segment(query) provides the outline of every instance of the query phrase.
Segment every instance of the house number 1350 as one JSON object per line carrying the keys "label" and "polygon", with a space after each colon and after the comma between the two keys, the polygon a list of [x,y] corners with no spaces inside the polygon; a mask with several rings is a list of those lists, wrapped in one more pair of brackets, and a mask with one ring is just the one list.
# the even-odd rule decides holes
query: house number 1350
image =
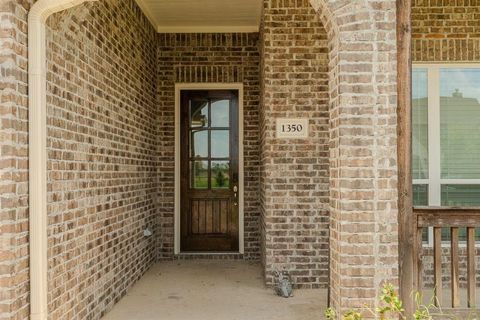
{"label": "house number 1350", "polygon": [[286,133],[295,132],[301,132],[303,130],[303,126],[300,124],[285,124],[287,125],[282,125],[282,132]]}
{"label": "house number 1350", "polygon": [[276,125],[276,134],[277,138],[284,138],[303,139],[308,138],[309,134],[308,132],[309,126],[309,118],[277,118]]}

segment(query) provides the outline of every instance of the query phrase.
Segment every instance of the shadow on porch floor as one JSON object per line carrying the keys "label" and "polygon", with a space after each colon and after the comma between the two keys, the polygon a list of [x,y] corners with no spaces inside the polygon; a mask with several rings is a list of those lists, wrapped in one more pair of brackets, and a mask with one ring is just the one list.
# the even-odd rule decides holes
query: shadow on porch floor
{"label": "shadow on porch floor", "polygon": [[264,287],[260,265],[251,262],[214,260],[210,261],[176,261],[159,263],[152,267],[146,274],[112,310],[102,320],[236,320],[314,320],[322,319],[326,305],[327,291],[323,289],[309,290],[296,290],[294,298],[286,299],[275,296],[272,290]]}

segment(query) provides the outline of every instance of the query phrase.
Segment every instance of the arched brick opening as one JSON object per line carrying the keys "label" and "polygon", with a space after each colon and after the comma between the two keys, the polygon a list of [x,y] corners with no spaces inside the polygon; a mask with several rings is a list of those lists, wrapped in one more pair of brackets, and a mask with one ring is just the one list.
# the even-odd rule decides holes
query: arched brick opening
{"label": "arched brick opening", "polygon": [[310,0],[329,33],[330,73],[330,263],[330,296],[331,306],[340,311],[363,305],[377,306],[382,283],[388,282],[398,285],[397,154],[396,103],[396,1],[372,1]]}
{"label": "arched brick opening", "polygon": [[[380,289],[384,282],[398,283],[397,159],[396,102],[396,20],[395,1],[390,0],[373,2],[366,1],[312,0],[311,4],[317,13],[328,34],[329,70],[330,173],[329,192],[330,229],[329,238],[330,260],[330,304],[339,311],[366,305],[377,306]],[[276,107],[283,108],[274,97],[271,86],[279,74],[264,72],[263,87],[263,110],[268,112],[263,118],[262,149],[262,201],[263,255],[267,278],[272,271],[289,263],[280,255],[273,257],[278,241],[277,214],[281,215],[281,202],[275,188],[275,180],[285,174],[284,166],[275,164],[276,158],[270,146],[274,143],[275,131],[274,120]],[[272,3],[276,5],[295,6],[293,1],[265,1],[265,7]],[[264,46],[272,46],[271,39],[264,39]],[[298,223],[294,228],[301,230],[303,226]],[[282,14],[278,7],[274,14]]]}
{"label": "arched brick opening", "polygon": [[[341,309],[369,304],[375,307],[380,285],[383,281],[397,282],[398,264],[397,243],[396,131],[395,18],[395,0],[373,1],[311,1],[328,33],[329,70],[330,168],[329,196],[330,222],[330,281],[332,306]],[[42,265],[34,272],[32,289],[37,294],[31,301],[36,306],[34,319],[44,319],[47,313],[46,304],[46,250],[46,190],[43,184],[45,178],[42,166],[46,162],[45,147],[45,104],[33,105],[31,121],[35,123],[30,136],[41,141],[35,147],[31,171],[33,182],[30,188],[42,197],[31,206],[33,214],[32,251],[37,258],[32,265]],[[33,26],[42,28],[49,14],[84,2],[78,1],[50,1],[52,8],[47,8]],[[276,204],[269,191],[273,184],[265,183],[262,192],[262,209],[266,217],[262,224],[271,223],[269,212]],[[31,73],[32,87],[37,102],[42,100],[37,91],[44,79],[39,70],[34,68]],[[261,165],[267,165],[262,178],[272,178],[272,174],[281,174],[282,167],[268,167],[269,150],[264,150],[266,157]],[[275,130],[272,117],[263,117],[266,122],[261,135],[267,139],[273,139]],[[276,103],[275,97],[270,97],[268,91],[263,91],[264,99],[274,111]],[[34,58],[39,68],[45,60],[44,54]],[[265,234],[265,241],[272,241],[271,234]],[[40,4],[50,3],[40,0]]]}
{"label": "arched brick opening", "polygon": [[[173,242],[156,243],[173,237],[173,220],[154,221],[159,217],[152,214],[156,205],[173,215],[173,208],[167,198],[173,198],[173,158],[169,153],[173,148],[174,120],[170,116],[174,111],[173,82],[243,82],[246,95],[244,107],[248,128],[256,126],[258,115],[258,65],[257,34],[245,33],[223,34],[171,34],[157,35],[133,0],[122,1],[106,0],[88,4],[84,1],[44,1],[37,2],[37,10],[49,5],[34,26],[40,33],[41,53],[37,62],[42,73],[32,86],[48,86],[33,99],[36,116],[32,117],[35,152],[32,163],[47,163],[32,169],[34,178],[41,188],[31,188],[33,197],[42,203],[32,205],[32,243],[39,244],[33,251],[32,265],[42,265],[32,275],[32,318],[61,317],[65,314],[82,317],[96,317],[108,311],[155,260],[160,246],[164,245],[161,258],[171,259],[173,255]],[[246,140],[249,160],[245,164],[252,185],[247,191],[250,199],[256,196],[257,149],[255,129],[248,129]],[[152,181],[156,178],[154,137],[152,126],[163,127],[158,137],[160,148],[164,148],[160,166],[165,175],[160,184],[167,186],[156,196]],[[258,209],[250,209],[246,231],[250,233],[244,258],[254,260],[258,257],[256,232],[250,231],[256,227]],[[197,61],[212,61],[213,51],[220,51],[219,66],[212,70],[211,65],[203,64],[197,68],[191,57],[193,43],[207,51]],[[144,227],[150,227],[164,239],[143,238]],[[173,66],[173,56],[186,47],[189,51],[183,65],[179,58]],[[156,71],[162,74],[157,93],[149,80]],[[156,47],[167,52],[159,62],[152,47]],[[153,102],[156,93],[162,96],[159,108]],[[132,178],[137,182],[123,184]],[[128,160],[122,164],[124,154]]]}
{"label": "arched brick opening", "polygon": [[[173,82],[243,82],[248,98],[244,100],[245,119],[251,128],[256,124],[258,93],[258,72],[257,35],[244,33],[226,34],[180,34],[158,35],[134,1],[105,0],[89,4],[81,0],[39,0],[31,11],[31,46],[30,73],[31,89],[31,181],[31,265],[40,266],[31,270],[31,313],[34,320],[67,316],[78,317],[98,317],[110,309],[157,258],[160,239],[143,237],[143,228],[148,227],[164,238],[173,239],[173,220],[157,221],[156,205],[173,214],[173,207],[165,199],[173,195],[173,158],[168,153],[173,147],[174,123],[170,117],[174,110]],[[211,65],[204,64],[198,67],[188,59],[180,69],[175,68],[167,54],[176,54],[174,43],[183,48],[193,43],[216,47],[197,60],[205,61],[215,49],[224,53],[218,67],[212,70]],[[245,259],[255,260],[258,256],[256,232],[251,231],[257,221],[255,211],[251,209],[247,232],[254,234],[245,242],[251,244],[245,252]],[[256,130],[249,129],[247,139],[249,159],[244,165],[255,173],[257,148],[253,141],[256,137]],[[159,183],[172,186],[158,191],[157,168],[162,165],[165,179]],[[249,198],[256,197],[256,174],[250,174]],[[155,50],[157,46],[168,51],[158,69]],[[168,151],[160,155],[164,162],[157,166],[155,142]],[[157,76],[155,72],[164,73],[158,92],[151,80]],[[173,255],[173,241],[163,247],[165,256],[171,259]],[[157,93],[164,96],[158,109],[154,101]],[[153,126],[164,126],[158,137]],[[228,42],[231,52],[223,50]],[[189,80],[180,77],[190,74]]]}
{"label": "arched brick opening", "polygon": [[88,5],[84,0],[38,0],[29,12],[29,108],[30,240],[30,319],[43,320],[50,318],[98,318],[113,306],[156,259],[156,244],[154,239],[143,236],[143,229],[157,227],[155,206],[156,192],[156,84],[150,80],[155,77],[156,32],[134,1],[100,1]]}

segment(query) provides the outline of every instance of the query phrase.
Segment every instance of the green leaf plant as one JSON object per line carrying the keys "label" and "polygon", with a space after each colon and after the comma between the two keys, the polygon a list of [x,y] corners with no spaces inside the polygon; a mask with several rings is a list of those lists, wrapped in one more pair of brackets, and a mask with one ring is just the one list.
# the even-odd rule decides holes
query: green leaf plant
{"label": "green leaf plant", "polygon": [[403,304],[395,290],[394,286],[388,283],[383,286],[380,298],[380,306],[373,310],[367,306],[361,310],[351,310],[342,315],[339,316],[334,309],[328,308],[325,312],[325,318],[328,320],[360,320],[364,319],[364,314],[370,315],[369,318],[374,318],[382,320],[432,320],[433,318],[429,310],[434,307],[433,303],[427,306],[421,304],[422,299],[420,294],[416,294],[415,297],[417,307],[413,315],[407,316],[403,307]]}
{"label": "green leaf plant", "polygon": [[367,306],[358,310],[351,310],[340,316],[333,308],[328,308],[325,312],[325,320],[362,320],[366,317],[383,320],[432,320],[437,318],[455,320],[480,320],[480,314],[478,309],[474,309],[467,315],[460,316],[453,314],[445,313],[439,306],[439,301],[432,298],[426,306],[420,293],[415,293],[416,310],[410,315],[406,315],[402,302],[397,294],[393,285],[386,283],[382,289],[382,293],[379,299],[381,305],[374,310]]}

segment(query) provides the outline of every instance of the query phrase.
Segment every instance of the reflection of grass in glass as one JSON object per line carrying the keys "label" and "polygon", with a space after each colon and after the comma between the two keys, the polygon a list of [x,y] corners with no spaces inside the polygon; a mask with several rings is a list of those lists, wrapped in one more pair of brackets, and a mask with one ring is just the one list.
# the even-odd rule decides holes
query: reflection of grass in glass
{"label": "reflection of grass in glass", "polygon": [[[230,184],[229,169],[229,162],[212,162],[211,177],[211,189],[224,189],[229,188]],[[208,166],[201,162],[195,162],[194,174],[193,181],[193,188],[200,189],[208,189]]]}
{"label": "reflection of grass in glass", "polygon": [[208,187],[208,162],[204,161],[195,161],[193,171],[193,186],[194,188],[203,189],[207,189]]}
{"label": "reflection of grass in glass", "polygon": [[195,176],[194,187],[197,188],[204,189],[208,188],[208,177],[206,176],[197,176],[196,178]]}

